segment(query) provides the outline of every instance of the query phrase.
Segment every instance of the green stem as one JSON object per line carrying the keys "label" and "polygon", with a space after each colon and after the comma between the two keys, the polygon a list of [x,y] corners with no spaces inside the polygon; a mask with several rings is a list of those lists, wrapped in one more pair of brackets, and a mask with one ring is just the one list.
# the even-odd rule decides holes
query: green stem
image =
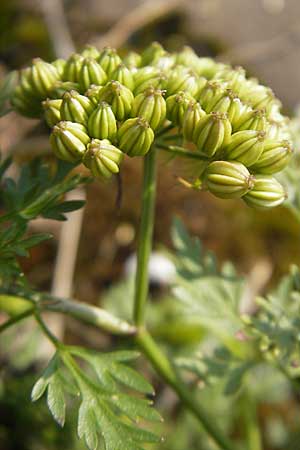
{"label": "green stem", "polygon": [[30,308],[19,314],[15,315],[11,318],[2,324],[0,326],[0,333],[4,331],[13,325],[32,315],[34,313],[35,309],[36,308]]}
{"label": "green stem", "polygon": [[257,407],[256,403],[253,398],[251,398],[247,392],[244,396],[242,405],[245,425],[245,429],[247,446],[247,450],[263,450],[262,441],[257,415]]}
{"label": "green stem", "polygon": [[[208,433],[219,446],[223,450],[234,450],[234,446],[227,439],[214,423],[213,419],[209,417],[195,399],[194,395],[190,393],[170,362],[154,341],[151,336],[144,327],[145,308],[148,294],[149,285],[148,266],[152,243],[154,220],[156,186],[155,167],[155,150],[153,147],[144,159],[144,172],[140,232],[137,259],[137,264],[135,286],[134,311],[134,322],[137,327],[137,332],[135,338],[137,344],[156,370],[170,387],[175,391],[182,402],[197,418]],[[182,149],[177,147],[177,151],[182,155]]]}
{"label": "green stem", "polygon": [[166,126],[160,130],[156,133],[156,138],[161,136],[165,134],[169,131],[175,128],[174,127],[174,126],[171,122],[170,124]]}
{"label": "green stem", "polygon": [[56,337],[50,330],[45,323],[41,317],[38,311],[36,311],[35,314],[35,318],[41,329],[46,336],[53,344],[57,349],[60,349],[64,347],[64,346]]}
{"label": "green stem", "polygon": [[[224,436],[221,430],[216,426],[213,418],[209,417],[207,413],[197,401],[195,397],[187,388],[168,359],[160,349],[147,331],[141,328],[136,337],[137,344],[148,359],[157,372],[174,391],[175,391],[182,402],[194,415],[201,423],[203,427],[211,437],[218,445],[223,450],[234,450],[235,448],[233,444]],[[258,446],[256,450],[260,450]]]}
{"label": "green stem", "polygon": [[20,314],[28,310],[26,303],[32,302],[38,307],[40,311],[47,311],[65,314],[88,324],[104,330],[109,333],[117,335],[122,335],[126,336],[135,334],[136,328],[127,322],[98,307],[77,301],[54,296],[46,293],[24,292],[11,288],[3,292],[0,288],[0,311],[17,311],[13,314]]}
{"label": "green stem", "polygon": [[148,293],[149,283],[148,268],[148,264],[152,246],[153,227],[154,223],[154,217],[156,186],[156,150],[153,146],[144,159],[143,191],[142,196],[142,205],[139,240],[137,258],[137,264],[135,286],[134,313],[134,321],[137,326],[144,324],[145,308]]}

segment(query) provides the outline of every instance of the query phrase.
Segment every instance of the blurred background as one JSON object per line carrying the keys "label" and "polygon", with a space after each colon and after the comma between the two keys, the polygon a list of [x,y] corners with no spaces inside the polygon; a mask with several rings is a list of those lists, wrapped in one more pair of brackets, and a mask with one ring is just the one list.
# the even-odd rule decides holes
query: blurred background
{"label": "blurred background", "polygon": [[[128,49],[139,50],[154,40],[160,41],[168,51],[180,50],[184,45],[191,45],[200,56],[211,56],[234,65],[243,65],[249,73],[271,87],[283,103],[285,113],[292,115],[300,103],[300,0],[143,0],[1,0],[0,5],[0,79],[11,70],[20,68],[38,56],[50,61],[58,57],[66,57],[87,43],[100,47],[107,45],[116,47],[124,54]],[[62,224],[39,219],[32,223],[32,231],[50,231],[55,238],[33,250],[29,259],[22,260],[22,266],[31,283],[38,289],[100,305],[110,301],[116,284],[122,282],[128,263],[136,248],[141,176],[141,163],[135,159],[125,162],[122,173],[122,194],[121,205],[116,206],[117,184],[95,182],[72,194],[76,198],[87,198],[85,210],[71,214],[69,222]],[[162,157],[159,164],[159,176],[155,246],[157,251],[170,245],[170,227],[174,215],[181,217],[191,233],[200,237],[206,247],[214,251],[220,261],[231,260],[242,274],[247,276],[253,293],[262,292],[273,285],[292,263],[300,264],[299,223],[289,210],[281,208],[266,212],[256,212],[235,201],[221,201],[208,194],[189,190],[181,186],[176,179],[184,173],[179,160],[168,165]],[[17,332],[9,333],[1,340],[0,360],[2,380],[0,384],[0,450],[52,450],[84,448],[75,437],[72,413],[63,432],[53,421],[43,405],[30,405],[29,397],[36,371],[51,354],[47,345],[36,346],[36,331],[27,324]],[[299,398],[290,399],[283,387],[279,403],[261,404],[260,419],[263,425],[266,449],[299,450]],[[157,383],[158,404],[167,418],[162,433],[169,438],[157,448],[165,450],[203,450],[216,448],[202,436],[196,423],[184,413],[171,393]],[[14,152],[16,158],[15,173],[22,162],[41,152],[48,152],[48,133],[38,121],[28,120],[12,113],[0,119],[0,144],[2,153]],[[53,329],[68,341],[104,349],[108,344],[107,338],[90,329],[81,330],[73,321],[51,316],[49,320]],[[216,392],[216,411],[221,416],[228,415],[224,428],[231,426],[228,403],[222,403]],[[163,285],[153,290],[154,305],[169,294]],[[280,382],[274,388],[275,398],[281,388]],[[126,298],[121,298],[122,306],[126,309]],[[7,349],[12,345],[13,355]],[[27,346],[24,352],[25,333]]]}

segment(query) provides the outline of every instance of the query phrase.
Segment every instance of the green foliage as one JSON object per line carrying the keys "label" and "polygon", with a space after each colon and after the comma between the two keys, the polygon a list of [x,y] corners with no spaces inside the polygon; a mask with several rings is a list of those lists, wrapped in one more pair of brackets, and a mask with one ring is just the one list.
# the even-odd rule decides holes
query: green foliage
{"label": "green foliage", "polygon": [[283,373],[289,379],[298,380],[300,374],[299,335],[300,321],[299,317],[300,305],[300,270],[293,266],[289,275],[283,278],[276,289],[265,297],[257,297],[256,302],[259,311],[254,315],[241,317],[239,312],[243,283],[236,275],[231,266],[227,271],[226,266],[218,270],[213,255],[204,252],[199,241],[191,238],[180,222],[176,221],[173,230],[173,240],[177,255],[175,260],[177,269],[174,294],[186,306],[186,314],[192,314],[199,317],[201,322],[209,331],[206,338],[195,354],[177,358],[176,362],[179,367],[197,376],[206,387],[221,382],[225,396],[235,394],[243,384],[245,375],[250,371],[254,373],[259,366],[267,364]]}
{"label": "green foliage", "polygon": [[221,381],[224,385],[223,391],[224,395],[233,395],[239,390],[242,384],[244,375],[253,366],[253,362],[249,361],[244,361],[238,358],[226,348],[222,347],[218,347],[213,350],[212,355],[197,355],[197,358],[177,358],[176,363],[180,368],[193,373],[207,386]]}
{"label": "green foliage", "polygon": [[22,275],[17,258],[21,256],[28,256],[29,249],[52,237],[48,234],[37,234],[30,237],[26,236],[29,221],[38,217],[50,218],[56,220],[65,220],[66,218],[64,214],[82,207],[84,202],[80,201],[64,201],[63,197],[65,193],[73,189],[80,184],[88,180],[80,175],[70,175],[73,165],[59,162],[55,171],[48,165],[43,164],[39,158],[23,166],[16,180],[4,175],[12,162],[11,157],[1,161],[0,170],[0,181],[2,188],[0,194],[0,200],[6,212],[0,217],[0,279],[2,284],[22,279]]}
{"label": "green foliage", "polygon": [[175,263],[177,272],[173,290],[175,297],[180,300],[184,306],[185,314],[189,316],[194,316],[207,328],[213,331],[218,335],[224,337],[228,334],[232,335],[241,328],[241,322],[238,315],[238,311],[243,288],[243,282],[237,275],[232,265],[228,263],[224,264],[219,271],[215,257],[211,252],[205,252],[200,242],[197,238],[191,238],[188,234],[183,225],[179,220],[175,220],[172,232],[173,243],[176,252]]}
{"label": "green foliage", "polygon": [[[98,439],[99,435],[103,438],[106,450],[141,450],[144,442],[158,442],[158,438],[152,433],[136,426],[140,420],[159,421],[161,416],[151,407],[152,402],[141,397],[143,395],[153,395],[153,387],[138,373],[126,364],[137,358],[138,353],[129,351],[121,351],[103,354],[77,347],[64,347],[56,352],[42,376],[36,383],[32,391],[32,400],[36,402],[47,390],[47,405],[55,420],[63,427],[65,420],[66,403],[65,398],[66,394],[80,395],[80,403],[77,429],[79,438],[83,439],[90,450],[98,448]],[[87,364],[92,371],[89,375],[76,363],[74,356]],[[136,391],[140,396],[133,396],[127,389]]]}
{"label": "green foliage", "polygon": [[256,338],[261,352],[265,355],[266,358],[275,364],[289,377],[298,379],[300,375],[300,359],[299,348],[300,338],[299,334],[300,324],[300,319],[299,315],[300,307],[300,272],[298,267],[292,266],[289,275],[283,278],[276,289],[264,298],[260,297],[255,300],[259,308],[259,313],[255,316],[250,318],[246,321],[247,327],[247,331]]}

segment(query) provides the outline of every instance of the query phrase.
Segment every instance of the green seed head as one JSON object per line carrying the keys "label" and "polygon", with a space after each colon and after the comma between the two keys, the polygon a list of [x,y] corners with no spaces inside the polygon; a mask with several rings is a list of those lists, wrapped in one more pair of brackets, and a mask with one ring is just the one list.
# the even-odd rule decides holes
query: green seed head
{"label": "green seed head", "polygon": [[166,111],[167,117],[175,126],[182,127],[183,125],[185,113],[191,104],[191,102],[195,102],[191,96],[187,93],[183,92],[178,93],[173,95],[167,98],[166,103]]}
{"label": "green seed head", "polygon": [[77,91],[72,91],[64,93],[61,105],[60,112],[62,120],[80,123],[84,125],[87,125],[89,115],[93,112],[94,106],[90,99],[87,97],[78,93]]}
{"label": "green seed head", "polygon": [[41,117],[43,112],[42,107],[40,100],[36,98],[31,96],[28,92],[23,89],[22,85],[18,84],[14,91],[11,99],[11,103],[12,107],[22,115],[31,118],[37,118]]}
{"label": "green seed head", "polygon": [[142,66],[146,66],[152,64],[153,61],[162,56],[166,53],[164,48],[162,47],[160,43],[156,42],[152,42],[149,46],[145,48],[141,55],[141,64]]}
{"label": "green seed head", "polygon": [[289,162],[293,152],[290,142],[285,140],[284,141],[280,141],[269,139],[268,138],[265,142],[262,154],[252,168],[257,173],[270,175],[279,172],[285,168]]}
{"label": "green seed head", "polygon": [[90,137],[88,136],[86,128],[82,125],[78,123],[74,123],[69,121],[62,121],[55,125],[53,129],[50,137],[50,141],[53,151],[58,158],[73,163],[80,162],[86,151],[87,145],[90,141]]}
{"label": "green seed head", "polygon": [[148,88],[143,93],[138,95],[134,100],[132,107],[131,116],[134,117],[143,117],[149,124],[152,129],[155,130],[161,127],[165,120],[166,116],[166,103],[164,99],[164,91],[152,88]]}
{"label": "green seed head", "polygon": [[152,65],[160,70],[165,73],[168,74],[170,70],[174,67],[175,61],[175,56],[167,52],[165,52],[165,53],[159,56],[155,57],[153,61],[152,60]]}
{"label": "green seed head", "polygon": [[243,130],[235,133],[231,135],[229,142],[225,149],[225,154],[229,160],[235,160],[242,163],[247,167],[249,167],[256,163],[260,157],[263,151],[265,143],[266,133],[250,130]]}
{"label": "green seed head", "polygon": [[191,101],[184,115],[183,122],[182,130],[183,132],[184,138],[189,141],[194,142],[196,141],[196,131],[198,122],[204,117],[207,116],[205,112],[201,107],[199,103],[194,101]]}
{"label": "green seed head", "polygon": [[121,64],[112,72],[111,77],[111,79],[120,82],[121,84],[125,86],[132,91],[133,91],[134,87],[134,82],[132,72],[127,68],[125,64]]}
{"label": "green seed head", "polygon": [[47,124],[50,128],[54,127],[61,119],[60,109],[62,101],[61,99],[48,99],[44,101],[43,100],[42,105],[43,107],[45,120]]}
{"label": "green seed head", "polygon": [[119,166],[121,163],[124,155],[121,150],[112,145],[110,141],[106,139],[102,140],[97,139],[93,139],[88,145],[87,150],[84,155],[83,162],[86,167],[90,169],[91,173],[96,177],[108,179],[114,174],[117,174],[119,171]]}
{"label": "green seed head", "polygon": [[193,96],[198,92],[199,88],[197,75],[190,69],[183,66],[179,66],[173,70],[168,78],[166,83],[165,88],[167,92],[167,96],[173,95],[181,91],[185,92]]}
{"label": "green seed head", "polygon": [[265,209],[275,207],[280,205],[285,200],[287,196],[285,191],[282,185],[274,178],[270,176],[257,175],[254,179],[254,184],[250,191],[242,198],[247,204],[249,206],[258,209]]}
{"label": "green seed head", "polygon": [[253,187],[254,183],[253,176],[251,176],[247,168],[243,164],[232,161],[214,161],[208,165],[204,175],[204,186],[212,193],[216,196],[224,199],[239,198],[245,195]]}
{"label": "green seed head", "polygon": [[179,65],[192,68],[194,70],[198,68],[198,64],[200,59],[192,48],[188,46],[184,46],[183,50],[177,53],[176,54],[176,64]]}
{"label": "green seed head", "polygon": [[100,52],[100,56],[98,57],[98,61],[100,65],[106,73],[107,77],[110,79],[112,74],[117,67],[122,63],[122,61],[117,52],[116,49],[110,47],[106,47]]}
{"label": "green seed head", "polygon": [[142,61],[141,55],[140,55],[136,52],[132,51],[128,53],[123,59],[124,64],[130,69],[136,69],[140,67],[141,65],[141,59]]}
{"label": "green seed head", "polygon": [[90,136],[94,138],[101,139],[105,139],[114,140],[116,136],[117,130],[117,126],[116,119],[112,110],[109,104],[105,102],[100,102],[96,109],[92,113],[89,117],[88,122],[88,131]]}
{"label": "green seed head", "polygon": [[99,58],[100,54],[99,50],[94,46],[90,45],[86,45],[81,53],[82,56],[86,58],[92,58],[96,59]]}
{"label": "green seed head", "polygon": [[75,53],[70,56],[66,62],[62,79],[64,80],[62,81],[69,81],[79,83],[80,74],[84,58],[82,55]]}
{"label": "green seed head", "polygon": [[54,85],[50,93],[50,98],[55,99],[61,99],[66,91],[67,92],[68,92],[72,90],[79,91],[79,84],[74,82],[64,81],[66,82],[61,81],[57,81]]}
{"label": "green seed head", "polygon": [[242,67],[238,67],[234,69],[231,68],[231,66],[224,66],[219,70],[218,70],[213,79],[219,80],[226,83],[228,88],[230,88],[235,94],[239,96],[243,94],[245,88],[246,78],[246,72]]}
{"label": "green seed head", "polygon": [[216,81],[207,81],[200,93],[198,91],[198,96],[197,98],[202,108],[207,112],[211,112],[215,111],[214,107],[223,97],[225,92],[223,86],[220,82]]}
{"label": "green seed head", "polygon": [[213,113],[208,114],[201,118],[196,125],[195,134],[195,142],[199,150],[200,151],[210,157],[214,156],[218,150],[227,145],[230,139],[232,129],[230,122],[227,117],[226,113]]}
{"label": "green seed head", "polygon": [[240,131],[245,130],[264,131],[267,129],[267,125],[266,114],[264,109],[258,109],[260,110],[255,110],[249,111],[249,115],[248,116],[244,116],[244,118],[241,117],[239,121],[236,125],[236,130]]}
{"label": "green seed head", "polygon": [[56,81],[58,81],[60,77],[57,68],[53,65],[46,62],[39,58],[34,59],[31,67],[30,68],[30,72],[28,72],[28,81],[32,87],[32,91],[38,98],[44,99],[48,96]]}
{"label": "green seed head", "polygon": [[151,146],[154,139],[154,133],[147,121],[144,119],[139,117],[137,118],[129,119],[124,122],[121,126],[118,131],[118,136],[119,146],[122,151],[132,157],[135,156],[143,156],[149,151]]}
{"label": "green seed head", "polygon": [[100,65],[95,59],[90,57],[87,57],[83,59],[78,79],[81,91],[84,92],[89,89],[91,85],[102,85],[106,83],[107,79],[106,73]]}
{"label": "green seed head", "polygon": [[135,72],[133,76],[134,80],[134,90],[133,92],[135,96],[139,94],[144,92],[147,88],[151,87],[159,89],[164,89],[166,82],[167,77],[162,71],[155,67],[150,66],[146,66],[139,69]]}
{"label": "green seed head", "polygon": [[52,64],[56,69],[58,72],[60,78],[62,78],[64,72],[65,64],[66,66],[66,61],[64,59],[60,58],[52,62]]}
{"label": "green seed head", "polygon": [[134,99],[132,92],[126,87],[117,81],[109,81],[99,92],[98,97],[99,101],[104,101],[110,104],[112,110],[117,120],[122,121],[129,117]]}
{"label": "green seed head", "polygon": [[[211,99],[208,103],[206,107],[206,113],[215,112],[227,113],[229,118],[229,111],[232,116],[232,105],[234,101],[237,97],[231,89],[227,89],[219,90],[216,88],[214,93]],[[204,86],[202,93],[203,97],[205,97],[205,90],[208,96],[210,88],[208,86]],[[199,95],[201,99],[201,92]]]}
{"label": "green seed head", "polygon": [[89,98],[94,105],[95,106],[97,106],[99,103],[99,93],[103,87],[104,86],[98,85],[91,85],[91,87],[86,91],[84,95]]}

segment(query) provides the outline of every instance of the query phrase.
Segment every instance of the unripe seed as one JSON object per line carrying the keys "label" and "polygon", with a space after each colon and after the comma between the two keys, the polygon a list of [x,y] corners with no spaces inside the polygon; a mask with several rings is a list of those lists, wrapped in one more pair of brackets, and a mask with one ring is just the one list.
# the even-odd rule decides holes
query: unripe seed
{"label": "unripe seed", "polygon": [[115,117],[113,112],[109,104],[105,102],[100,102],[96,109],[93,111],[88,120],[88,129],[89,135],[93,137],[93,138],[114,140],[116,136],[117,130],[117,126]]}
{"label": "unripe seed", "polygon": [[227,83],[228,88],[230,88],[235,94],[239,96],[243,94],[245,85],[246,81],[247,83],[245,70],[241,67],[238,67],[232,70],[231,66],[225,66],[220,70],[219,70],[213,78]]}
{"label": "unripe seed", "polygon": [[78,83],[82,66],[84,59],[82,55],[75,53],[70,56],[66,62],[62,79],[64,80],[62,81],[69,81]]}
{"label": "unripe seed", "polygon": [[36,99],[35,97],[31,97],[27,92],[24,92],[23,86],[19,84],[16,87],[10,101],[13,108],[21,114],[27,117],[34,118],[38,118],[42,116],[42,106],[40,100]]}
{"label": "unripe seed", "polygon": [[61,119],[60,109],[62,101],[61,99],[55,99],[57,100],[51,99],[47,99],[47,100],[42,102],[42,105],[44,110],[44,114],[45,120],[47,124],[50,128],[54,127]]}
{"label": "unripe seed", "polygon": [[122,61],[117,52],[115,48],[105,47],[101,52],[99,58],[98,56],[98,61],[100,65],[106,73],[109,79],[110,77],[111,79],[111,75],[116,68],[122,63]]}
{"label": "unripe seed", "polygon": [[66,91],[67,92],[68,92],[72,90],[79,91],[79,84],[74,82],[64,81],[66,82],[61,81],[57,81],[54,85],[50,93],[50,97],[53,99],[61,99]]}
{"label": "unripe seed", "polygon": [[89,98],[94,105],[95,106],[97,106],[99,103],[99,93],[103,87],[104,86],[98,85],[91,85],[91,87],[86,91],[84,95]]}
{"label": "unripe seed", "polygon": [[264,149],[265,139],[266,137],[265,132],[259,132],[251,130],[244,130],[233,134],[230,139],[228,144],[225,149],[225,153],[229,160],[235,160],[242,163],[247,167],[249,167],[256,163],[260,157]]}
{"label": "unripe seed", "polygon": [[199,103],[192,101],[191,101],[184,115],[182,128],[183,134],[185,139],[192,142],[196,141],[195,131],[196,132],[198,122],[206,115],[205,111],[202,109]]}
{"label": "unripe seed", "polygon": [[133,51],[130,51],[123,59],[124,64],[130,69],[136,69],[140,67],[141,65],[141,60],[142,60],[141,56],[137,53]]}
{"label": "unripe seed", "polygon": [[111,79],[119,82],[123,85],[125,86],[132,91],[133,91],[134,87],[134,83],[133,76],[131,72],[125,65],[126,64],[120,64],[112,73],[111,75]]}
{"label": "unripe seed", "polygon": [[155,57],[153,61],[152,60],[152,65],[160,70],[164,72],[170,71],[174,66],[175,60],[174,56],[166,52],[163,55]]}
{"label": "unripe seed", "polygon": [[195,141],[194,141],[200,151],[210,157],[212,157],[218,150],[227,145],[230,139],[232,128],[231,130],[231,125],[225,113],[210,113],[201,118],[198,122],[196,126],[195,134],[194,135]]}
{"label": "unripe seed", "polygon": [[254,184],[252,188],[243,198],[247,205],[254,208],[259,209],[263,209],[270,208],[278,206],[285,200],[287,196],[285,191],[282,185],[274,178],[269,176],[257,175],[254,179]]}
{"label": "unripe seed", "polygon": [[71,91],[64,94],[60,110],[62,120],[80,123],[84,125],[87,125],[89,115],[91,114],[94,108],[93,104],[89,98],[85,96],[80,94],[76,91]]}
{"label": "unripe seed", "polygon": [[118,136],[119,146],[122,151],[132,157],[135,156],[143,156],[149,151],[154,139],[154,133],[146,120],[142,118],[138,117],[138,118],[129,119],[124,122],[121,126],[118,131]]}
{"label": "unripe seed", "polygon": [[186,92],[193,96],[197,93],[199,88],[198,83],[198,77],[193,71],[182,66],[181,68],[180,65],[177,69],[173,70],[167,80],[165,88],[167,92],[166,96],[170,96],[182,91]]}
{"label": "unripe seed", "polygon": [[200,59],[192,48],[188,46],[185,46],[181,52],[176,53],[176,64],[191,68],[196,71],[197,71]]}
{"label": "unripe seed", "polygon": [[261,174],[266,174],[271,175],[280,171],[284,169],[287,165],[292,155],[293,150],[288,140],[279,141],[268,139],[265,143],[263,151],[260,157],[253,167],[253,170]]}
{"label": "unripe seed", "polygon": [[133,79],[134,77],[134,92],[133,90],[135,96],[139,94],[144,92],[147,88],[151,87],[159,89],[164,89],[166,81],[166,76],[163,72],[156,68],[151,66],[147,66],[137,70],[134,74]]}
{"label": "unripe seed", "polygon": [[240,131],[244,130],[265,131],[267,127],[267,123],[265,111],[266,110],[263,109],[259,110],[254,110],[250,112],[248,118],[240,119],[236,126],[236,129]]}
{"label": "unripe seed", "polygon": [[166,107],[167,117],[175,126],[182,127],[184,119],[185,114],[191,102],[195,102],[191,96],[187,93],[183,92],[178,93],[173,95],[169,97],[166,101]]}
{"label": "unripe seed", "polygon": [[[206,111],[207,113],[214,112],[228,113],[228,112],[231,107],[233,101],[236,97],[236,96],[231,89],[226,89],[217,93],[216,94],[207,105],[206,107]],[[201,98],[201,93],[200,96]]]}
{"label": "unripe seed", "polygon": [[79,162],[82,158],[87,149],[87,145],[90,141],[90,137],[88,136],[86,128],[82,125],[77,123],[73,123],[69,121],[60,121],[53,129],[50,138],[50,142],[53,150],[56,156],[61,159],[65,160],[72,163]]}
{"label": "unripe seed", "polygon": [[22,68],[19,72],[19,84],[22,90],[24,96],[28,96],[28,98],[34,98],[40,100],[42,98],[40,94],[35,88],[31,80],[32,70],[31,66],[23,69]]}
{"label": "unripe seed", "polygon": [[206,85],[204,87],[198,95],[197,99],[199,102],[201,106],[206,112],[210,112],[213,111],[213,108],[216,103],[221,99],[224,94],[224,88],[222,84],[216,81],[207,81]]}
{"label": "unripe seed", "polygon": [[86,58],[92,58],[96,59],[99,58],[100,54],[99,50],[94,46],[90,45],[86,45],[81,53],[82,56]]}
{"label": "unripe seed", "polygon": [[55,82],[59,80],[59,73],[55,66],[46,62],[39,58],[35,58],[30,69],[29,78],[29,82],[32,86],[32,90],[36,96],[38,96],[42,99],[47,97],[52,89]]}
{"label": "unripe seed", "polygon": [[251,118],[252,112],[253,114],[253,109],[247,104],[243,103],[239,98],[234,98],[227,112],[228,116],[229,119],[232,125],[232,128],[234,132],[239,130],[239,126],[244,123]]}
{"label": "unripe seed", "polygon": [[104,140],[92,139],[91,143],[88,144],[83,160],[84,165],[91,170],[93,176],[108,179],[114,174],[119,173],[119,166],[122,161],[124,155],[121,150],[112,145],[109,140],[105,139]]}
{"label": "unripe seed", "polygon": [[281,140],[291,140],[291,135],[289,129],[289,121],[280,115],[280,120],[276,119],[268,119],[267,124],[266,130],[268,138],[274,140],[280,141]]}
{"label": "unripe seed", "polygon": [[107,76],[104,70],[96,60],[90,57],[83,59],[78,81],[82,92],[86,91],[91,85],[103,85],[107,80]]}
{"label": "unripe seed", "polygon": [[161,45],[160,43],[156,42],[152,42],[149,46],[145,48],[141,55],[141,65],[144,66],[150,65],[155,59],[165,54],[165,50]]}
{"label": "unripe seed", "polygon": [[209,80],[213,78],[220,68],[224,66],[223,64],[217,63],[211,58],[205,57],[199,57],[195,67],[192,66],[192,67],[198,75],[204,77]]}
{"label": "unripe seed", "polygon": [[165,91],[158,90],[153,88],[149,88],[143,93],[138,95],[134,100],[132,107],[131,116],[134,117],[143,117],[149,124],[152,129],[155,130],[161,127],[165,120],[166,116],[166,103],[163,97]]}
{"label": "unripe seed", "polygon": [[64,70],[66,64],[66,60],[61,58],[59,58],[57,59],[51,63],[56,69],[58,73],[60,78],[63,76]]}
{"label": "unripe seed", "polygon": [[224,199],[235,198],[239,198],[245,195],[254,185],[253,176],[251,176],[247,168],[241,163],[230,161],[214,161],[208,165],[204,175],[204,184],[207,189],[216,196]]}
{"label": "unripe seed", "polygon": [[111,81],[100,90],[98,95],[99,101],[104,101],[110,104],[113,112],[117,120],[122,121],[128,117],[129,117],[134,99],[132,92],[127,88],[120,83],[116,81]]}

